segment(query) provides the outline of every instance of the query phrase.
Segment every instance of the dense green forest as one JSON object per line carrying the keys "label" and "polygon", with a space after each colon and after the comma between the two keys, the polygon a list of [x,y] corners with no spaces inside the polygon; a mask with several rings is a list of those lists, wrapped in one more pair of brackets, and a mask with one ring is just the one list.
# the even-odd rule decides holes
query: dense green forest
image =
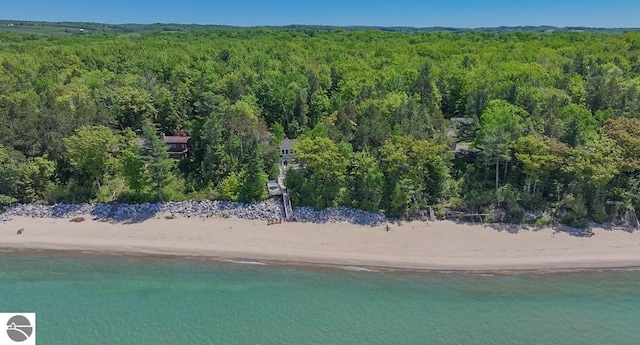
{"label": "dense green forest", "polygon": [[[294,28],[213,28],[188,32],[136,32],[124,34],[42,35],[0,32],[0,203],[27,202],[133,202],[209,198],[251,202],[265,199],[264,183],[278,174],[278,143],[285,137],[300,139],[296,145],[300,170],[290,170],[286,179],[294,204],[321,208],[343,205],[403,218],[413,218],[430,206],[443,216],[445,210],[487,213],[493,210],[505,211],[503,221],[522,222],[528,211],[537,211],[539,224],[555,219],[574,226],[619,219],[640,204],[640,33],[531,32],[519,31],[501,33],[470,31],[464,33]],[[192,137],[193,156],[179,161],[170,160],[158,133],[170,134],[183,129]]]}

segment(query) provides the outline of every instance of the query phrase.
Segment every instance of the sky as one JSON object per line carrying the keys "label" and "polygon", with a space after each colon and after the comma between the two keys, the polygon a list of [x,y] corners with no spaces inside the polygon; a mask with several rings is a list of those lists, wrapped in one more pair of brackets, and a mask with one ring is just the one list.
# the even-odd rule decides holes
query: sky
{"label": "sky", "polygon": [[284,25],[297,24],[343,26],[394,26],[427,27],[440,26],[466,28],[506,26],[550,25],[559,27],[572,26],[603,27],[640,27],[640,0],[510,0],[475,1],[471,0],[386,0],[351,1],[347,0],[281,0],[277,1],[259,0],[227,0],[223,1],[185,0],[83,0],[2,0],[0,4],[0,19],[18,20],[95,22],[112,24],[133,23],[159,23],[212,24],[241,26]]}

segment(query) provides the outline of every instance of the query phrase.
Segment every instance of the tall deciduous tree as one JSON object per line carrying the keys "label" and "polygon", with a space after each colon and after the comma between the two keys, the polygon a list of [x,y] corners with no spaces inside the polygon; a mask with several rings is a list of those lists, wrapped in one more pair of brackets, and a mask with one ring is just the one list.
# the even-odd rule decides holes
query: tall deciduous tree
{"label": "tall deciduous tree", "polygon": [[0,145],[0,205],[10,204],[18,201],[19,194],[18,187],[18,179],[21,165],[18,159],[12,154],[11,150]]}
{"label": "tall deciduous tree", "polygon": [[150,94],[145,90],[128,86],[117,89],[115,90],[114,98],[116,117],[122,129],[126,128],[139,129],[146,120],[152,121],[156,116],[158,112],[153,103],[153,100]]}
{"label": "tall deciduous tree", "polygon": [[595,119],[589,110],[583,107],[574,104],[570,104],[559,110],[559,117],[562,121],[562,129],[561,140],[571,146],[576,147],[582,145],[589,140],[594,138],[596,133],[595,129],[597,124]]}
{"label": "tall deciduous tree", "polygon": [[137,145],[132,145],[123,150],[122,155],[122,174],[128,185],[134,192],[139,199],[149,184],[149,174],[148,174],[143,156],[142,148]]}
{"label": "tall deciduous tree", "polygon": [[100,189],[105,175],[113,171],[113,168],[116,163],[116,155],[118,151],[120,142],[120,138],[113,133],[112,130],[104,126],[83,126],[78,129],[75,135],[63,139],[66,151],[66,155],[69,161],[79,174],[79,178],[85,177],[90,181],[95,181],[97,188]]}
{"label": "tall deciduous tree", "polygon": [[384,183],[384,177],[380,169],[377,161],[374,155],[366,148],[364,151],[358,152],[353,157],[352,163],[349,189],[351,193],[351,204],[353,207],[372,212],[377,212],[380,208],[380,203],[382,195]]}
{"label": "tall deciduous tree", "polygon": [[303,137],[293,145],[293,150],[298,153],[297,160],[305,170],[306,182],[308,185],[308,190],[311,192],[310,199],[314,200],[314,208],[321,209],[337,205],[344,186],[346,175],[346,170],[349,162],[336,144],[330,138],[317,137],[315,138]]}
{"label": "tall deciduous tree", "polygon": [[617,146],[610,140],[605,137],[600,139],[589,141],[585,146],[575,149],[567,165],[563,168],[566,172],[571,173],[577,182],[580,183],[585,192],[590,190],[592,191],[603,187],[613,179],[619,171],[620,152]]}
{"label": "tall deciduous tree", "polygon": [[608,119],[604,125],[604,132],[606,136],[613,140],[621,150],[622,157],[621,166],[621,170],[631,173],[636,173],[640,171],[640,120],[635,118],[622,118]]}
{"label": "tall deciduous tree", "polygon": [[565,162],[566,157],[570,152],[568,146],[549,138],[541,138],[533,136],[524,136],[517,139],[513,144],[514,154],[517,161],[522,167],[522,171],[525,176],[527,192],[536,195],[538,184],[544,181],[546,177],[552,174],[562,168]]}
{"label": "tall deciduous tree", "polygon": [[[389,138],[380,150],[382,166],[385,177],[385,192],[382,203],[392,215],[399,217],[409,215],[409,208],[414,213],[420,208],[432,204],[440,203],[445,195],[445,187],[450,174],[447,164],[449,160],[447,146],[439,145],[427,140],[418,140],[409,136],[402,136]],[[407,202],[401,202],[408,196]],[[397,195],[405,192],[409,194]]]}
{"label": "tall deciduous tree", "polygon": [[474,141],[474,145],[479,151],[485,159],[486,165],[495,165],[495,192],[497,193],[499,185],[499,170],[501,162],[508,162],[511,157],[510,147],[511,141],[518,137],[523,130],[524,117],[527,113],[522,109],[501,100],[495,100],[490,102],[486,110],[482,113],[481,120],[481,126]]}
{"label": "tall deciduous tree", "polygon": [[573,180],[571,188],[579,196],[583,196],[588,206],[592,218],[597,221],[602,221],[607,220],[608,216],[606,211],[605,202],[609,191],[606,187],[615,177],[619,173],[620,161],[620,155],[619,148],[607,137],[589,141],[583,146],[574,149],[568,163],[563,169],[566,173],[570,174]]}
{"label": "tall deciduous tree", "polygon": [[46,156],[30,158],[26,163],[21,166],[21,175],[18,184],[23,195],[22,198],[24,202],[33,202],[44,201],[48,193],[53,187],[53,183],[52,179],[56,166],[55,162],[52,161]]}

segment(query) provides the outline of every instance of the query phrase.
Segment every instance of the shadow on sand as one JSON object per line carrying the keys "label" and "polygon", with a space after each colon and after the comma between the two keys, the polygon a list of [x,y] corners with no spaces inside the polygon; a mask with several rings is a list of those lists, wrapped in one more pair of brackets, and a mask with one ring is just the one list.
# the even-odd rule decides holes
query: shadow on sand
{"label": "shadow on sand", "polygon": [[[603,229],[609,231],[619,231],[632,232],[637,229],[627,226],[616,226],[609,223],[607,224],[592,224],[586,228],[577,228],[560,224],[552,225],[546,228],[554,229],[554,233],[565,233],[575,237],[589,238],[595,235],[594,229]],[[499,231],[505,231],[512,234],[516,234],[522,230],[533,231],[543,230],[532,225],[492,223],[483,225]],[[462,224],[473,224],[475,223],[461,222],[456,222]]]}

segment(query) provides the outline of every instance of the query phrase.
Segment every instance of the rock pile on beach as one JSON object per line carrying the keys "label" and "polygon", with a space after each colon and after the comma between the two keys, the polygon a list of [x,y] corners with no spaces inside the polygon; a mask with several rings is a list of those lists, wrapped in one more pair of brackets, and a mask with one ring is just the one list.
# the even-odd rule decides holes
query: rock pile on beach
{"label": "rock pile on beach", "polygon": [[374,226],[386,222],[386,217],[381,213],[373,213],[351,208],[343,207],[331,208],[319,211],[314,210],[312,207],[297,207],[293,210],[297,221],[304,222],[322,223],[343,221],[353,223],[353,224]]}
{"label": "rock pile on beach", "polygon": [[[263,220],[279,218],[285,218],[282,203],[275,199],[270,199],[260,203],[250,204],[234,202],[206,200],[202,201],[190,201],[132,204],[115,203],[95,204],[59,204],[49,205],[21,204],[5,207],[3,217],[21,216],[36,218],[69,218],[84,215],[92,215],[94,219],[106,221],[139,221],[150,218],[160,214],[188,217],[205,217],[218,216],[254,220]],[[294,214],[296,221],[320,223],[344,221],[361,225],[376,225],[385,221],[384,214],[371,213],[349,208],[341,207],[318,211],[310,207],[295,207]]]}
{"label": "rock pile on beach", "polygon": [[250,204],[233,202],[205,200],[201,201],[166,202],[135,204],[114,203],[96,204],[62,204],[46,205],[20,204],[4,208],[4,217],[21,216],[36,218],[65,218],[88,214],[92,215],[94,219],[123,221],[150,218],[160,214],[164,214],[188,217],[202,217],[215,216],[234,217],[243,219],[262,220],[274,218],[282,218],[284,213],[281,204],[274,200],[268,200],[260,203]]}

